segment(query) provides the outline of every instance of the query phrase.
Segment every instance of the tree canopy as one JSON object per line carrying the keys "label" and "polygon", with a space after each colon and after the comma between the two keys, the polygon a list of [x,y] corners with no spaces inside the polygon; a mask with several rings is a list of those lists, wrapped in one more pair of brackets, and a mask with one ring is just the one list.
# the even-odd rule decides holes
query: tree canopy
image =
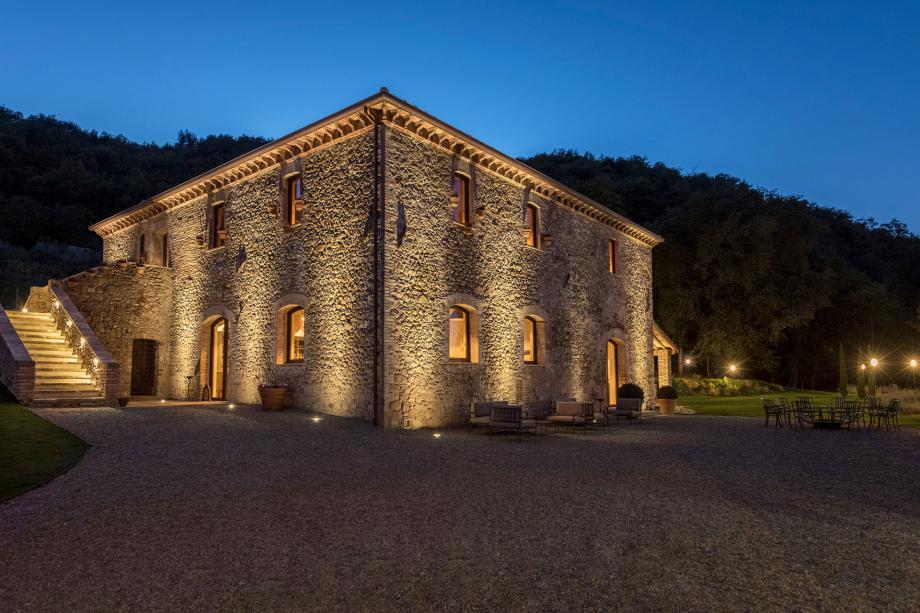
{"label": "tree canopy", "polygon": [[[847,212],[757,188],[731,176],[688,173],[638,157],[602,157],[562,150],[522,160],[534,167],[665,237],[666,242],[654,249],[655,318],[684,350],[713,375],[722,375],[728,363],[737,363],[745,376],[756,376],[787,384],[835,389],[839,378],[839,346],[842,342],[854,380],[859,348],[897,360],[914,351],[920,331],[920,239],[897,220],[881,224],[872,219],[855,219]],[[123,137],[83,130],[74,124],[43,115],[27,116],[0,106],[0,298],[7,307],[24,298],[29,286],[79,271],[98,261],[100,241],[86,226],[268,142],[261,137],[217,135],[199,137],[183,129],[172,144],[135,143]]]}
{"label": "tree canopy", "polygon": [[854,378],[859,359],[857,346],[868,347],[867,353],[889,357],[892,376],[916,347],[920,282],[920,240],[896,219],[882,225],[871,219],[855,219],[845,211],[822,207],[801,198],[778,195],[726,175],[687,174],[640,157],[600,157],[563,150],[522,160],[530,165],[662,235],[667,241],[654,249],[655,318],[699,367],[713,375],[724,375],[729,363],[737,363],[746,376],[757,376],[791,385],[834,389],[839,378],[838,347],[842,343],[851,357],[849,367]]}

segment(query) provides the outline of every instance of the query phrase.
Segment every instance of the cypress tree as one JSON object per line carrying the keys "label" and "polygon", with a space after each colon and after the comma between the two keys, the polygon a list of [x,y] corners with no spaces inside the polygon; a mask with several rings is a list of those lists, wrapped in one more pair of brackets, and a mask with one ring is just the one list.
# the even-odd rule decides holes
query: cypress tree
{"label": "cypress tree", "polygon": [[839,344],[839,373],[838,392],[841,397],[846,397],[848,394],[848,375],[847,371],[844,351],[842,343]]}
{"label": "cypress tree", "polygon": [[[859,366],[857,372],[857,396],[862,399],[866,397],[865,376],[865,372],[864,368],[865,364],[861,362]],[[859,353],[858,353],[860,361],[861,361],[863,356],[861,348],[859,348]]]}

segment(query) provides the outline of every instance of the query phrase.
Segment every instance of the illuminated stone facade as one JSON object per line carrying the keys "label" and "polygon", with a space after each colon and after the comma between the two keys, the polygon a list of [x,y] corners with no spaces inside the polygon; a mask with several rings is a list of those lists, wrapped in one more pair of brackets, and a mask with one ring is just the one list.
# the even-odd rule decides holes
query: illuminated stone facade
{"label": "illuminated stone facade", "polygon": [[[258,384],[275,381],[290,384],[289,405],[372,420],[388,426],[436,426],[463,421],[471,400],[504,399],[537,404],[563,398],[607,399],[606,343],[614,339],[620,349],[619,382],[637,382],[654,398],[650,251],[659,238],[461,134],[384,92],[254,153],[251,160],[218,169],[94,227],[103,237],[105,268],[89,279],[72,278],[69,293],[115,356],[122,356],[138,333],[158,341],[160,353],[159,394],[185,399],[190,376],[196,397],[208,379],[208,324],[220,317],[228,319],[228,398],[236,402],[258,403]],[[459,363],[448,360],[447,309],[456,304],[475,310],[479,359]],[[297,305],[306,309],[304,363],[284,364],[278,343],[283,343],[284,309]],[[374,392],[375,275],[373,203],[383,211],[384,229],[377,254],[381,349],[377,398]],[[473,215],[469,228],[450,220],[450,199],[454,172],[469,175]],[[284,181],[293,174],[302,177],[304,197],[303,223],[291,228],[284,222]],[[541,364],[523,363],[523,317],[530,315],[541,321]],[[521,231],[526,203],[538,205],[542,248],[529,247]],[[226,217],[226,245],[209,249],[211,206],[222,201]],[[117,262],[139,258],[139,236],[145,235],[147,272]],[[609,271],[608,245],[611,238],[619,243],[620,275]],[[169,234],[169,268],[151,266],[162,262],[162,233]],[[124,385],[130,381],[130,365],[122,363]],[[110,305],[98,299],[107,292],[118,299]]]}

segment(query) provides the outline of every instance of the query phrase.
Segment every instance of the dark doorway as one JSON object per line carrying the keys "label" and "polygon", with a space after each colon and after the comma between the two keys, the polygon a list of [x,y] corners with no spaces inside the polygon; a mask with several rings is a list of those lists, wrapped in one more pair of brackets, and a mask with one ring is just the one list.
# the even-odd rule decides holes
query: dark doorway
{"label": "dark doorway", "polygon": [[134,339],[132,349],[131,395],[152,396],[156,394],[156,364],[157,342],[149,339]]}

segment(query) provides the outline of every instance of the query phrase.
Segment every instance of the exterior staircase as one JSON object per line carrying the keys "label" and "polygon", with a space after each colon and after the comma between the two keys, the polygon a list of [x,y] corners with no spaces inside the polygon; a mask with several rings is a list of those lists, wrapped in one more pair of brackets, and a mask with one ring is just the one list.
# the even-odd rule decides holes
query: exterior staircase
{"label": "exterior staircase", "polygon": [[62,333],[56,327],[50,313],[7,311],[7,315],[35,364],[35,380],[33,406],[50,407],[105,406],[105,400],[99,388],[93,384],[90,374],[83,367],[78,357],[68,345]]}

